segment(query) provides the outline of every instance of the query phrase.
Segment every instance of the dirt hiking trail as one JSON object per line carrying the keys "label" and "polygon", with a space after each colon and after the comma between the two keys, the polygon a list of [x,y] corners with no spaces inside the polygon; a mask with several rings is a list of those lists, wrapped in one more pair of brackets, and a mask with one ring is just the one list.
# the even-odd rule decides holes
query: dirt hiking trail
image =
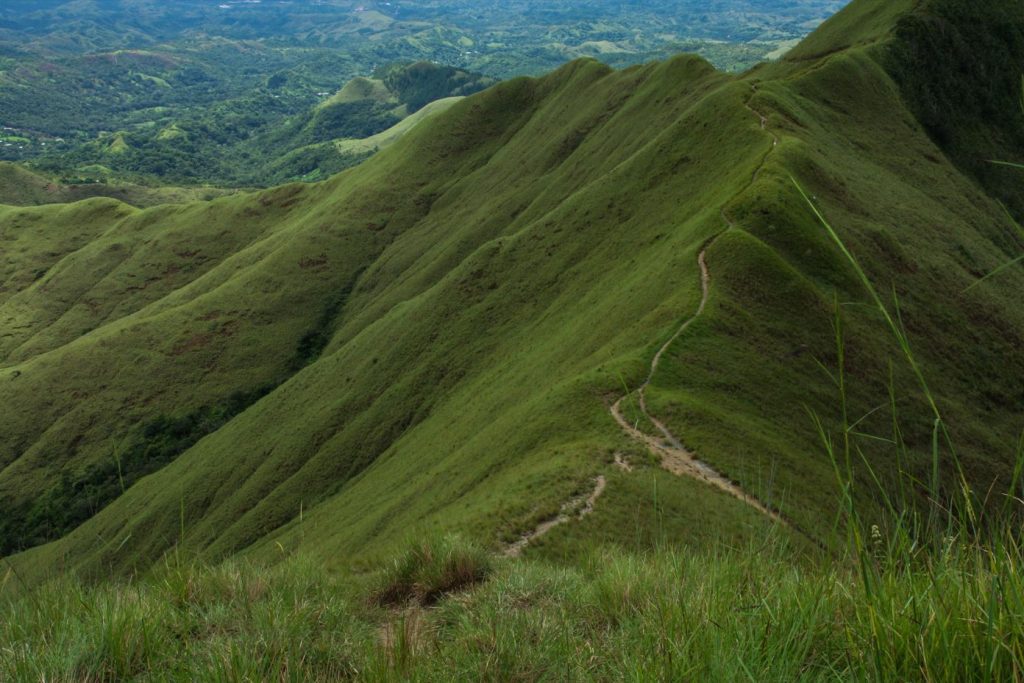
{"label": "dirt hiking trail", "polygon": [[504,553],[507,557],[518,557],[530,543],[548,533],[555,527],[569,522],[573,519],[582,519],[593,512],[598,499],[603,493],[607,484],[605,476],[601,475],[594,480],[595,485],[593,490],[588,494],[578,496],[568,501],[562,505],[560,512],[556,517],[542,522],[535,528],[507,546]]}
{"label": "dirt hiking trail", "polygon": [[[664,424],[649,412],[646,402],[646,390],[651,383],[663,356],[673,343],[704,313],[710,293],[711,278],[707,260],[707,252],[722,233],[718,234],[699,252],[698,261],[700,270],[702,295],[697,309],[658,350],[652,360],[646,379],[638,389],[618,399],[610,408],[613,418],[631,439],[642,445],[659,458],[663,467],[674,474],[693,478],[703,482],[741,501],[774,521],[788,526],[788,522],[777,512],[706,463],[702,461],[690,450]],[[661,433],[659,438],[640,431],[639,419],[632,425],[623,415],[621,405],[635,393],[639,412]],[[778,147],[780,139],[768,129],[768,118],[750,106],[749,99],[743,106],[758,119],[761,130],[771,134],[771,146],[752,175],[749,185],[740,194],[756,182],[773,151]],[[727,230],[733,228],[736,224],[723,205],[721,214]]]}
{"label": "dirt hiking trail", "polygon": [[639,411],[661,434],[660,438],[647,434],[640,430],[638,424],[630,424],[622,412],[622,403],[634,395],[634,391],[618,399],[610,408],[611,415],[630,438],[644,446],[660,459],[663,467],[674,474],[694,478],[714,487],[745,503],[776,522],[787,524],[780,515],[709,465],[699,459],[659,420],[648,412],[645,394],[665,352],[703,313],[710,293],[710,273],[706,263],[706,248],[701,251],[698,259],[701,271],[702,295],[698,309],[694,315],[685,321],[671,338],[665,342],[653,358],[646,380],[635,392]]}
{"label": "dirt hiking trail", "polygon": [[[659,458],[664,469],[678,476],[687,476],[712,486],[744,503],[777,523],[791,526],[780,514],[696,456],[659,420],[647,410],[645,391],[652,381],[662,358],[669,348],[704,312],[709,298],[711,278],[707,262],[707,251],[722,233],[718,233],[699,253],[698,260],[701,276],[702,295],[698,308],[658,350],[653,358],[645,382],[634,392],[630,392],[618,399],[610,408],[611,415],[626,434],[633,440],[642,445]],[[591,514],[599,497],[604,493],[607,480],[602,474],[594,480],[594,489],[588,494],[577,496],[563,504],[558,515],[541,523],[505,548],[504,555],[517,558],[534,541],[558,526]],[[745,191],[756,182],[772,154],[781,142],[768,128],[768,118],[753,108],[750,103],[756,93],[756,85],[750,98],[742,105],[758,119],[760,128],[771,136],[771,145],[753,173],[749,183],[737,196]],[[639,424],[632,424],[622,415],[622,404],[635,393],[638,400],[639,412],[661,433],[659,438],[640,431]],[[632,472],[632,466],[619,454],[615,455],[615,465],[624,472]],[[727,230],[736,226],[736,222],[727,214],[727,203],[720,212]]]}

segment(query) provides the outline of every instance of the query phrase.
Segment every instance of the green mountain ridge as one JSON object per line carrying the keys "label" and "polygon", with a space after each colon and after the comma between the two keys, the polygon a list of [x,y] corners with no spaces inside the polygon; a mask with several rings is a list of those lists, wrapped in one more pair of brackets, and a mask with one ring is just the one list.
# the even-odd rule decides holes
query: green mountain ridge
{"label": "green mountain ridge", "polygon": [[[590,60],[576,61],[541,79],[515,79],[461,100],[368,161],[319,184],[288,186],[201,203],[138,210],[101,198],[51,208],[0,208],[0,538],[7,553],[24,540],[53,541],[9,558],[21,574],[36,578],[69,567],[91,574],[146,568],[172,547],[215,558],[242,553],[267,559],[302,550],[332,566],[386,557],[403,539],[435,529],[458,530],[498,550],[557,514],[563,503],[606,483],[591,515],[559,526],[526,548],[557,558],[592,544],[739,542],[762,535],[774,523],[739,500],[692,477],[668,473],[653,454],[616,425],[610,405],[645,381],[653,356],[695,312],[703,297],[698,255],[704,254],[710,278],[706,308],[666,349],[644,392],[647,409],[718,474],[790,520],[795,544],[827,543],[837,505],[832,464],[823,452],[809,412],[835,428],[836,386],[824,370],[835,366],[834,304],[839,301],[845,331],[850,413],[867,436],[888,436],[893,428],[877,400],[888,395],[890,361],[899,355],[847,265],[791,182],[795,178],[821,208],[881,288],[899,294],[900,314],[958,443],[964,470],[979,490],[1008,477],[1024,399],[1024,276],[1019,268],[969,288],[1024,247],[999,202],[1017,207],[1019,192],[1012,171],[987,168],[965,149],[1015,158],[1024,146],[1009,125],[1018,99],[1024,16],[1016,3],[855,1],[786,58],[736,78],[693,56],[617,71]],[[989,30],[975,68],[998,76],[978,123],[943,132],[926,115],[941,102],[950,121],[969,120],[946,75],[943,40],[957,44]],[[891,365],[910,461],[901,463],[923,481],[928,479],[932,420],[908,370]],[[860,441],[865,457],[887,481],[897,465],[878,439]],[[941,41],[915,27],[945,22]],[[627,418],[655,434],[627,401]],[[954,484],[952,458],[944,457],[943,480]],[[74,518],[70,502],[90,501]]]}
{"label": "green mountain ridge", "polygon": [[138,207],[212,199],[234,191],[211,187],[173,187],[163,186],[151,187],[125,182],[62,182],[13,163],[0,161],[0,204],[15,206],[27,206],[73,202],[96,197],[108,197]]}

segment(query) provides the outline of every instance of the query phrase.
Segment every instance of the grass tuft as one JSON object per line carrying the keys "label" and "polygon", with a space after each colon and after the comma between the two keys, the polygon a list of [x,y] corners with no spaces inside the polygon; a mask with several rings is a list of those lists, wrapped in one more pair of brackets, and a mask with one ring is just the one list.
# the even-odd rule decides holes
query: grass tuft
{"label": "grass tuft", "polygon": [[392,564],[383,571],[370,592],[371,602],[379,606],[398,606],[414,603],[421,605],[431,605],[448,595],[463,591],[487,579],[493,569],[493,560],[487,552],[477,546],[462,541],[455,537],[446,536],[417,542]]}

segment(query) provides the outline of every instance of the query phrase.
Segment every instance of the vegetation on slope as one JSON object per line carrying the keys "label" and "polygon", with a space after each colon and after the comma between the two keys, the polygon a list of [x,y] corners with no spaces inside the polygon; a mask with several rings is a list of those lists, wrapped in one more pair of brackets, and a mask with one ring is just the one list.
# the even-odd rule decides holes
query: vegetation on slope
{"label": "vegetation on slope", "polygon": [[863,572],[821,564],[794,564],[784,544],[770,539],[756,546],[681,554],[667,549],[641,557],[610,550],[592,554],[572,568],[538,561],[500,561],[494,566],[465,544],[418,542],[401,562],[423,580],[418,587],[437,602],[404,601],[397,607],[376,607],[380,586],[401,588],[403,575],[387,569],[369,576],[329,575],[319,563],[291,558],[270,569],[234,561],[212,569],[172,557],[146,577],[94,586],[64,577],[29,597],[0,602],[0,676],[13,680],[380,680],[677,680],[684,679],[780,681],[890,680],[963,681],[1015,680],[1024,668],[1024,586],[1019,569],[1024,556],[1012,536],[985,550],[953,537],[936,556],[906,565],[884,536],[871,537]]}
{"label": "vegetation on slope", "polygon": [[1024,30],[1019,21],[1020,9],[1011,3],[985,3],[980,7],[966,0],[948,0],[930,7],[928,12],[913,13],[903,17],[897,26],[895,40],[886,61],[912,112],[923,127],[954,161],[1010,205],[1018,216],[1024,215],[1024,194],[1019,176],[991,163],[1007,154],[1013,155],[1012,161],[1020,161],[1020,150],[1024,148],[1024,130],[1020,124],[1021,98],[1021,79],[1009,65],[1019,64],[1024,57]]}
{"label": "vegetation on slope", "polygon": [[[148,476],[67,536],[11,559],[33,581],[62,566],[98,575],[149,567],[173,546],[214,559],[244,552],[269,559],[292,549],[342,567],[390,555],[410,533],[452,528],[495,550],[513,541],[592,489],[598,474],[608,483],[591,515],[557,527],[526,550],[543,558],[576,557],[592,542],[647,549],[663,541],[700,547],[716,537],[742,547],[774,526],[757,510],[696,480],[676,477],[618,427],[607,407],[646,378],[654,355],[703,300],[698,254],[705,252],[711,287],[704,313],[668,347],[645,393],[648,410],[716,471],[790,520],[777,532],[802,549],[829,542],[837,510],[833,462],[820,450],[821,432],[849,436],[859,450],[852,491],[868,522],[884,513],[871,476],[887,487],[929,479],[933,468],[933,414],[891,336],[868,303],[870,295],[791,181],[803,185],[881,290],[898,293],[901,318],[954,436],[966,482],[982,491],[1013,474],[1023,374],[1019,268],[968,290],[980,277],[1022,252],[1000,203],[954,164],[919,124],[889,64],[890,31],[877,39],[729,77],[693,56],[618,72],[586,59],[543,78],[513,80],[456,103],[363,165],[314,186],[295,185],[200,204],[135,211],[111,201],[4,211],[0,225],[12,246],[0,289],[0,498],[9,511],[115,455],[125,435],[159,416],[179,417],[271,383],[278,388]],[[943,451],[941,479],[954,486],[955,461]],[[840,410],[835,379],[842,364],[847,392]],[[886,399],[891,388],[901,427],[896,435]],[[856,18],[879,3],[861,0],[844,17]],[[846,334],[842,358],[834,345],[837,318]],[[914,484],[912,501],[933,492]],[[294,361],[315,347],[309,364]]]}
{"label": "vegetation on slope", "polygon": [[[202,182],[235,186],[265,186],[297,179],[317,179],[345,167],[329,146],[265,149],[266,136],[302,117],[350,79],[372,74],[379,65],[431,61],[456,71],[484,73],[493,78],[544,73],[578,57],[596,57],[617,66],[641,63],[683,51],[699,53],[724,69],[740,71],[799,39],[842,4],[840,0],[735,0],[728,9],[690,0],[677,0],[654,8],[603,1],[556,8],[545,2],[491,3],[484,9],[474,0],[406,4],[347,0],[301,4],[184,0],[166,5],[140,0],[100,0],[89,3],[58,1],[5,3],[0,10],[0,160],[36,160],[52,173],[90,176],[81,169],[95,163],[115,166],[120,174],[159,176],[169,183]],[[347,112],[349,132],[384,122],[383,112],[363,107]],[[286,150],[296,158],[267,174],[265,168]]]}
{"label": "vegetation on slope", "polygon": [[[13,509],[0,521],[0,555],[7,555],[61,537],[89,519],[141,478],[166,465],[205,436],[212,433],[268,393],[273,387],[267,386],[248,393],[237,392],[218,405],[202,407],[182,417],[161,416],[141,426],[122,443],[110,459],[95,463],[79,474],[62,471],[59,480],[42,495]],[[316,338],[299,347],[303,354],[302,360],[316,352]]]}
{"label": "vegetation on slope", "polygon": [[[24,206],[73,202],[95,197],[108,197],[139,207],[146,207],[161,204],[208,200],[229,194],[233,191],[210,187],[176,187],[163,185],[152,187],[123,182],[109,182],[105,180],[92,180],[65,178],[58,181],[9,162],[0,162],[0,204]],[[106,176],[108,169],[92,169]]]}
{"label": "vegetation on slope", "polygon": [[166,182],[211,182],[234,186],[266,186],[297,180],[317,180],[361,162],[368,154],[344,154],[335,141],[367,138],[387,130],[433,101],[475,93],[494,83],[494,79],[454,68],[424,63],[392,64],[376,68],[371,78],[356,78],[332,97],[307,98],[301,111],[287,111],[281,103],[283,86],[266,85],[246,94],[246,100],[209,103],[197,114],[176,115],[167,107],[159,107],[158,119],[145,125],[131,125],[113,134],[108,129],[72,144],[51,145],[32,160],[33,166],[66,176],[138,178],[159,178]]}

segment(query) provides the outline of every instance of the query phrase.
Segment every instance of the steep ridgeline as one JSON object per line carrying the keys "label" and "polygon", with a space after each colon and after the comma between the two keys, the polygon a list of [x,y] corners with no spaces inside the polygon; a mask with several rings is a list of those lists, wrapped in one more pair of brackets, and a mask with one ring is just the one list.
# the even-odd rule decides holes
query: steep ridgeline
{"label": "steep ridgeline", "polygon": [[[0,223],[0,501],[6,551],[57,539],[11,558],[24,577],[66,567],[105,572],[147,566],[174,546],[215,558],[244,551],[269,558],[298,549],[342,565],[379,556],[410,535],[447,528],[517,551],[566,555],[597,541],[624,544],[738,542],[774,527],[805,545],[828,543],[837,505],[834,471],[811,416],[834,435],[839,426],[835,307],[842,322],[852,438],[884,484],[895,472],[889,368],[903,443],[898,464],[924,482],[929,474],[932,420],[917,385],[851,268],[798,194],[793,178],[808,191],[881,290],[898,294],[901,319],[957,445],[964,472],[981,489],[1008,475],[1024,403],[1024,272],[1012,269],[969,289],[979,278],[1023,252],[1024,244],[998,201],[1015,176],[988,183],[964,157],[967,140],[1006,145],[1001,157],[1021,160],[1024,149],[995,122],[948,138],[920,119],[923,93],[945,93],[945,62],[918,69],[902,59],[928,50],[914,25],[942,20],[948,37],[976,32],[991,16],[966,0],[856,0],[785,60],[733,78],[690,56],[618,72],[584,59],[543,78],[508,81],[454,104],[366,163],[322,183],[141,211],[107,200],[2,212]],[[1023,19],[1017,2],[992,2],[1005,10],[984,48],[1014,54],[1000,69],[1018,70]],[[869,502],[874,491],[862,466],[855,494]],[[952,461],[944,452],[940,475],[952,483]]]}

